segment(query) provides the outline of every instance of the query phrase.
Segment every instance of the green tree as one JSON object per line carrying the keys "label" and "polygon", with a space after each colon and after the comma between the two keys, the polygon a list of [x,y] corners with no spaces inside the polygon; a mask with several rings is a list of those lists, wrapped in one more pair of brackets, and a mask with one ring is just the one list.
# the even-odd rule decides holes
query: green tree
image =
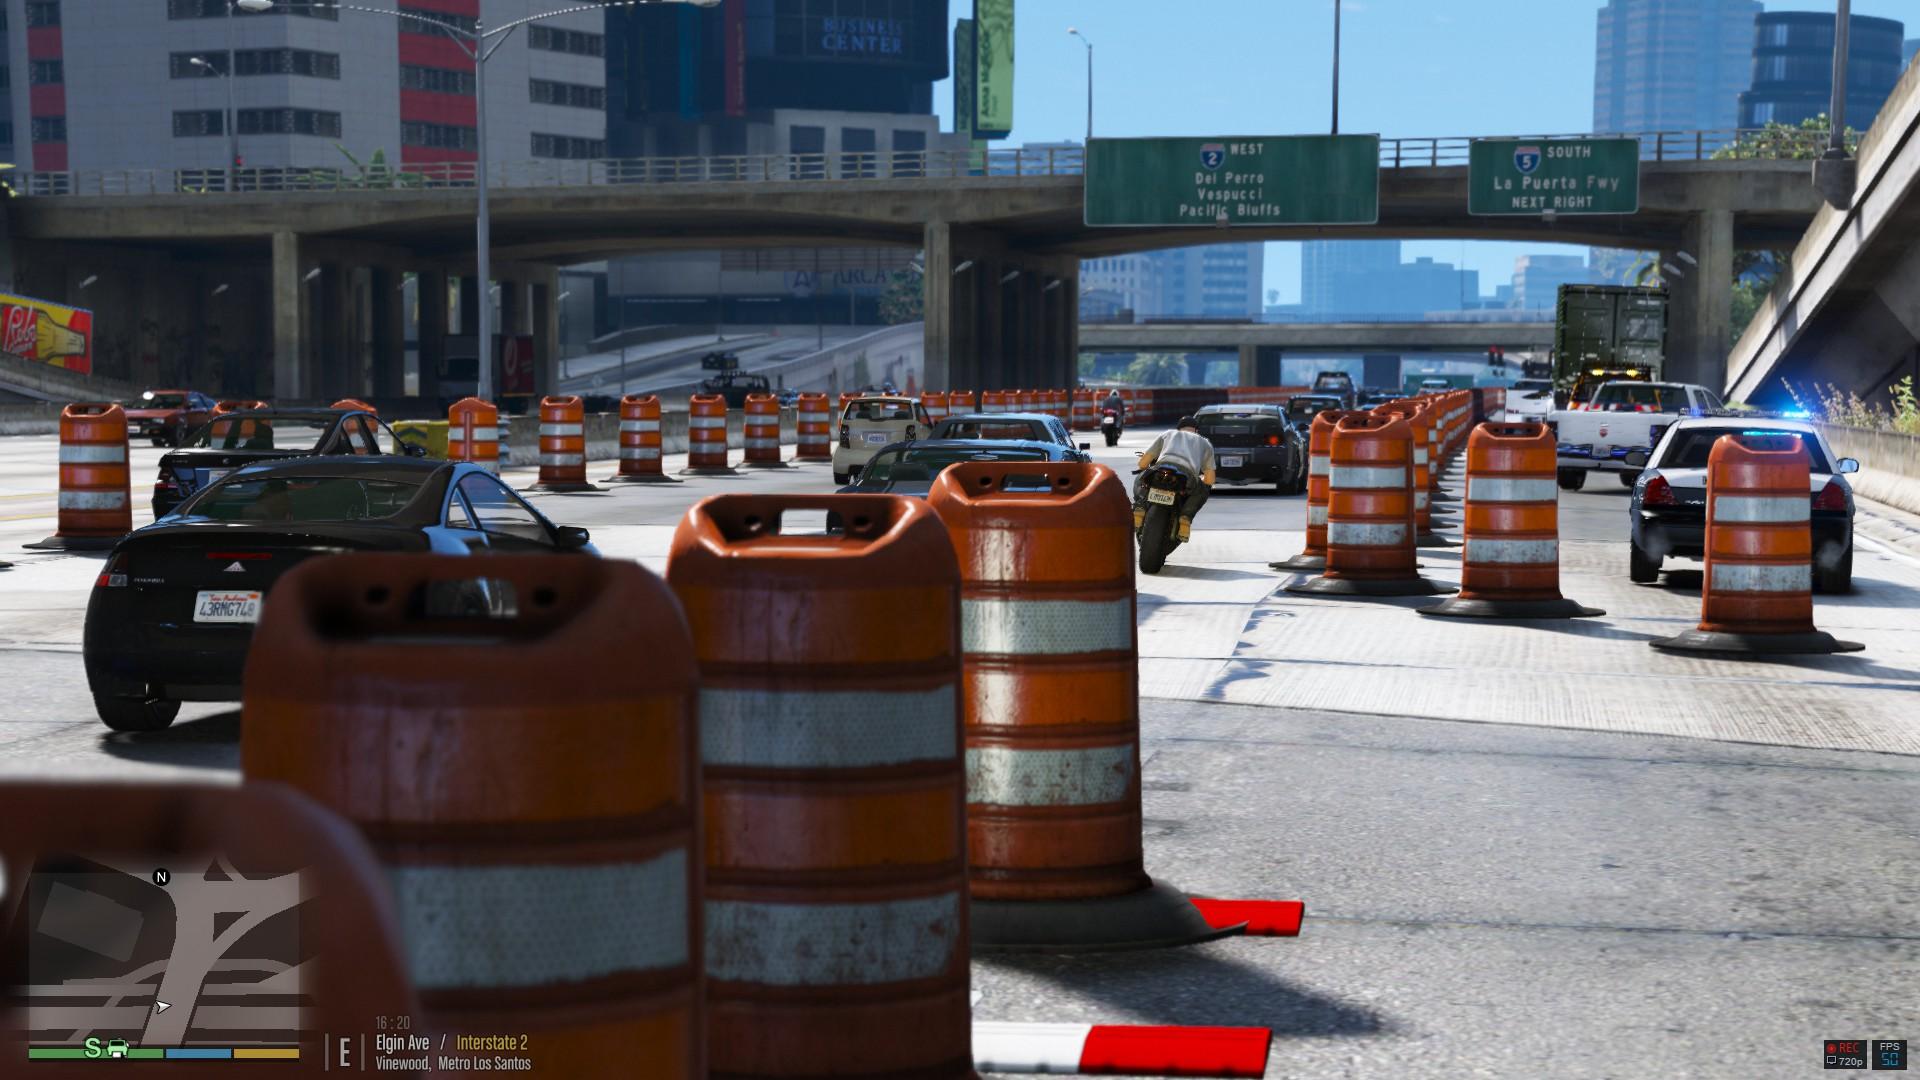
{"label": "green tree", "polygon": [[1125,381],[1140,386],[1179,386],[1185,384],[1187,369],[1185,357],[1173,354],[1145,353],[1137,356],[1124,372]]}
{"label": "green tree", "polygon": [[[1714,151],[1711,157],[1716,160],[1751,159],[1782,160],[1813,160],[1824,153],[1831,126],[1826,114],[1804,120],[1797,127],[1772,121],[1763,128],[1743,133],[1740,138]],[[1842,135],[1849,153],[1857,152],[1861,134],[1849,126]]]}
{"label": "green tree", "polygon": [[889,325],[897,325],[921,321],[924,317],[924,298],[923,275],[915,270],[904,270],[891,273],[879,301],[879,310],[882,321]]}

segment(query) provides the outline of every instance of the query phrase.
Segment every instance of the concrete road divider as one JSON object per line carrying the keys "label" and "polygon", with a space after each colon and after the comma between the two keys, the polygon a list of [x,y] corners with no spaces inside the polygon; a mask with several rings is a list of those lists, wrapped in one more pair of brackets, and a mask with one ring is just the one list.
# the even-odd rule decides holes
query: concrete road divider
{"label": "concrete road divider", "polygon": [[748,394],[744,407],[744,466],[758,468],[787,468],[782,456],[780,434],[780,408],[777,398],[771,394]]}
{"label": "concrete road divider", "polygon": [[132,530],[128,428],[125,411],[118,403],[76,403],[65,406],[60,415],[57,514],[57,533],[26,548],[41,550],[107,550]]}
{"label": "concrete road divider", "polygon": [[663,468],[662,406],[658,396],[629,394],[621,397],[619,428],[619,465],[616,474],[608,478],[610,482],[641,483],[680,483],[679,479],[665,475]]}
{"label": "concrete road divider", "polygon": [[1675,652],[1780,655],[1849,652],[1865,648],[1861,643],[1839,641],[1813,624],[1810,458],[1798,435],[1728,435],[1717,438],[1709,455],[1707,485],[1707,523],[1701,621],[1696,629],[1648,643],[1656,649]]}
{"label": "concrete road divider", "polygon": [[723,395],[693,394],[689,401],[688,434],[688,466],[681,470],[681,475],[729,475],[736,471],[729,466],[727,436],[728,406]]}
{"label": "concrete road divider", "polygon": [[1345,415],[1336,424],[1330,446],[1329,501],[1326,566],[1321,576],[1287,586],[1286,592],[1319,595],[1378,597],[1429,595],[1454,591],[1421,577],[1416,570],[1413,478],[1413,429],[1403,418],[1373,414]]}
{"label": "concrete road divider", "polygon": [[[198,1006],[152,1011],[150,1003],[101,995],[97,1001],[142,1015],[127,1025],[153,1045],[179,1045],[220,1022],[212,1017],[223,1007],[254,1012],[231,971],[210,978],[231,995],[211,998],[193,964],[224,960],[218,949],[206,949],[228,919],[258,918],[261,935],[290,934],[279,954],[246,950],[246,958],[309,961],[278,977],[280,994],[300,998],[299,1062],[266,1063],[267,1072],[318,1074],[331,1047],[322,1045],[323,1034],[365,1031],[376,1016],[421,1015],[412,990],[388,880],[367,845],[347,822],[283,784],[244,785],[8,782],[0,783],[0,820],[6,823],[0,854],[0,921],[26,926],[30,889],[42,896],[59,887],[57,878],[34,880],[37,871],[84,870],[88,886],[76,893],[91,904],[64,905],[68,933],[89,933],[98,952],[156,939],[164,957],[169,936],[181,947],[164,976],[150,975],[144,993],[154,999],[183,979],[184,993],[199,995]],[[0,1028],[0,1054],[24,1064],[30,1033],[24,1012]],[[74,940],[36,939],[31,930],[8,942],[9,957],[74,947]],[[127,897],[158,897],[147,910],[124,906]],[[31,1000],[37,1006],[83,1004],[76,998]],[[42,1064],[61,1074],[59,1063],[39,1062],[14,1076],[37,1075]],[[157,869],[169,872],[163,892],[152,884]],[[24,960],[9,967],[17,978],[26,974]],[[229,867],[246,880],[223,877]]]}
{"label": "concrete road divider", "polygon": [[585,418],[583,400],[575,395],[542,398],[540,404],[539,449],[539,477],[530,490],[550,492],[580,492],[600,490],[586,479]]}
{"label": "concrete road divider", "polygon": [[966,731],[968,865],[975,947],[984,949],[1125,948],[1184,944],[1238,931],[1216,931],[1178,891],[1153,882],[1143,870],[1136,635],[1131,498],[1113,470],[1099,464],[970,462],[943,471],[926,500],[944,523],[960,562],[963,665],[961,705]]}
{"label": "concrete road divider", "polygon": [[1433,463],[1430,447],[1434,414],[1428,406],[1420,401],[1408,400],[1385,403],[1373,410],[1376,416],[1397,417],[1405,421],[1411,430],[1412,446],[1411,479],[1415,521],[1415,547],[1454,547],[1454,543],[1433,530],[1432,506],[1430,500],[1430,488],[1434,482]]}
{"label": "concrete road divider", "polygon": [[1089,1024],[980,1022],[973,1025],[974,1065],[981,1072],[1065,1075],[1126,1075],[1152,1077],[1263,1077],[1266,1073],[1272,1034],[1267,1028],[1100,1025]]}
{"label": "concrete road divider", "polygon": [[1564,598],[1560,592],[1555,439],[1545,424],[1488,422],[1475,427],[1468,442],[1462,585],[1458,595],[1419,610],[1420,614],[1501,619],[1553,619],[1603,615],[1603,611]]}
{"label": "concrete road divider", "polygon": [[[403,444],[420,447],[429,459],[446,460],[448,453],[448,436],[449,420],[435,420],[409,419],[391,421],[389,425],[396,439]],[[248,435],[248,426],[254,421],[242,420],[242,439]]]}
{"label": "concrete road divider", "polygon": [[704,1077],[700,931],[702,856],[696,825],[699,791],[694,654],[678,603],[660,579],[630,562],[552,557],[352,554],[305,561],[279,580],[256,631],[244,680],[240,758],[245,778],[287,782],[358,825],[385,864],[425,1028],[468,1032],[525,1031],[542,1075],[630,1078],[638,1061],[662,1077]]}
{"label": "concrete road divider", "polygon": [[333,402],[329,408],[337,410],[359,410],[378,415],[378,411],[371,405],[359,399],[348,397]]}
{"label": "concrete road divider", "polygon": [[832,458],[833,428],[831,408],[826,393],[800,393],[796,400],[796,432],[797,436],[796,461],[811,462],[830,462]]}
{"label": "concrete road divider", "polygon": [[1272,569],[1301,571],[1325,569],[1326,561],[1327,528],[1330,496],[1331,447],[1334,428],[1340,418],[1361,413],[1343,410],[1327,410],[1315,414],[1309,428],[1309,473],[1307,486],[1305,544],[1304,551],[1290,559],[1269,564]]}
{"label": "concrete road divider", "polygon": [[500,438],[498,408],[493,404],[471,396],[450,405],[448,414],[447,456],[449,460],[471,462],[497,474],[499,470]]}
{"label": "concrete road divider", "polygon": [[[885,495],[795,496],[741,494],[710,497],[691,509],[674,536],[666,577],[686,609],[703,675],[700,702],[707,861],[706,936],[711,1063],[716,1077],[970,1077],[964,765],[959,718],[959,575],[947,531],[921,500]],[[822,510],[838,515],[840,532],[809,535],[783,532],[787,514]]]}

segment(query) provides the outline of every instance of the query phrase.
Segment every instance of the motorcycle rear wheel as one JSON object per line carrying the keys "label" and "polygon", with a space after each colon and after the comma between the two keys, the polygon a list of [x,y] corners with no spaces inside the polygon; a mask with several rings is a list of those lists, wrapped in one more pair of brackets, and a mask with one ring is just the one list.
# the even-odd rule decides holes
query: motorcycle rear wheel
{"label": "motorcycle rear wheel", "polygon": [[1150,505],[1138,535],[1139,555],[1139,568],[1145,574],[1155,574],[1162,569],[1173,546],[1172,539],[1173,531],[1172,508],[1161,505]]}

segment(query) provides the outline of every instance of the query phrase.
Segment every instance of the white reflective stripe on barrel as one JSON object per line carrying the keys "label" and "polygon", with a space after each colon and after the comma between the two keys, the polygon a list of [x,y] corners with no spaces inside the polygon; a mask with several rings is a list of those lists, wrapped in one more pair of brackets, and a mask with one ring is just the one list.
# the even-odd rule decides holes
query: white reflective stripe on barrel
{"label": "white reflective stripe on barrel", "polygon": [[1087,806],[1121,802],[1130,792],[1134,775],[1134,745],[1128,744],[1080,749],[1022,749],[1004,746],[968,747],[966,754],[968,804],[1004,806]]}
{"label": "white reflective stripe on barrel", "polygon": [[1425,467],[1428,461],[1428,452],[1425,446],[1416,444],[1413,456],[1414,464],[1418,467]]}
{"label": "white reflective stripe on barrel", "polygon": [[1309,476],[1326,476],[1330,475],[1331,461],[1327,455],[1310,455],[1309,466]]}
{"label": "white reflective stripe on barrel", "polygon": [[541,423],[539,427],[539,435],[543,437],[559,437],[580,436],[584,434],[584,425],[580,423]]}
{"label": "white reflective stripe on barrel", "polygon": [[1102,601],[962,598],[962,649],[969,653],[1004,653],[1020,655],[1055,655],[1132,649],[1135,620],[1131,598]]}
{"label": "white reflective stripe on barrel", "polygon": [[1312,526],[1325,526],[1328,521],[1329,508],[1324,505],[1315,505],[1309,504],[1307,508],[1307,523]]}
{"label": "white reflective stripe on barrel", "polygon": [[898,765],[912,762],[952,760],[958,753],[956,689],[950,684],[920,691],[822,691],[710,688],[699,691],[702,760],[705,765],[782,768],[829,768]]}
{"label": "white reflective stripe on barrel", "polygon": [[1715,522],[1746,523],[1794,523],[1810,521],[1810,498],[1804,497],[1718,495],[1714,497],[1711,516]]}
{"label": "white reflective stripe on barrel", "polygon": [[121,463],[127,461],[127,450],[125,444],[62,444],[59,448],[59,462],[63,464],[98,464]]}
{"label": "white reflective stripe on barrel", "polygon": [[107,510],[127,507],[129,498],[128,493],[124,491],[60,491],[57,500],[57,508],[63,510]]}
{"label": "white reflective stripe on barrel", "polygon": [[473,442],[498,442],[498,426],[474,426],[469,437],[463,428],[455,427],[450,429],[450,438],[458,439],[469,438]]}
{"label": "white reflective stripe on barrel", "polygon": [[1466,496],[1469,501],[1482,502],[1552,502],[1557,500],[1556,480],[1549,478],[1538,478],[1495,476],[1469,476]]}
{"label": "white reflective stripe on barrel", "polygon": [[1419,487],[1414,490],[1413,496],[1414,498],[1414,504],[1416,511],[1428,508],[1428,493],[1424,487]]}
{"label": "white reflective stripe on barrel", "polygon": [[1330,484],[1335,490],[1358,489],[1392,489],[1405,487],[1409,484],[1408,472],[1404,466],[1372,466],[1332,465],[1330,469]]}
{"label": "white reflective stripe on barrel", "polygon": [[654,460],[661,457],[661,447],[620,447],[619,452],[620,458],[626,460]]}
{"label": "white reflective stripe on barrel", "polygon": [[1711,567],[1711,588],[1716,591],[1737,592],[1810,592],[1812,586],[1811,563],[1802,563],[1786,565],[1768,564],[1734,563],[1715,561]]}
{"label": "white reflective stripe on barrel", "polygon": [[781,445],[778,438],[758,437],[749,437],[744,439],[744,447],[748,449],[762,449],[777,448]]}
{"label": "white reflective stripe on barrel", "polygon": [[657,432],[661,430],[661,422],[657,419],[644,419],[640,420],[620,420],[619,430],[624,433],[640,433]]}
{"label": "white reflective stripe on barrel", "polygon": [[875,985],[936,977],[950,969],[962,926],[962,899],[957,892],[928,897],[867,903],[773,903],[709,899],[705,905],[707,976],[715,980],[777,986]]}
{"label": "white reflective stripe on barrel", "polygon": [[1396,546],[1404,544],[1408,538],[1406,525],[1399,523],[1328,522],[1328,542],[1332,545],[1361,546]]}
{"label": "white reflective stripe on barrel", "polygon": [[686,851],[676,849],[638,863],[476,866],[443,865],[393,866],[387,869],[414,984],[426,990],[538,986],[681,966],[689,961]]}
{"label": "white reflective stripe on barrel", "polygon": [[542,453],[539,457],[539,464],[543,466],[566,466],[583,465],[585,461],[584,455],[575,453]]}
{"label": "white reflective stripe on barrel", "polygon": [[689,427],[693,429],[705,429],[724,428],[726,424],[726,416],[711,416],[691,415],[689,419]]}
{"label": "white reflective stripe on barrel", "polygon": [[1465,541],[1463,560],[1468,563],[1486,563],[1532,565],[1557,564],[1559,555],[1557,539],[1523,540],[1479,538],[1468,536]]}

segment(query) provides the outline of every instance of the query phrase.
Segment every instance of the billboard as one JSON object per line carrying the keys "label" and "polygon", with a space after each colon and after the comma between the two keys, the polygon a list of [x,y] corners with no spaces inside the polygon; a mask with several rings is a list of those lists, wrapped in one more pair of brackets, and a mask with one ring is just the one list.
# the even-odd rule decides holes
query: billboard
{"label": "billboard", "polygon": [[1013,125],[1014,57],[1014,0],[974,0],[975,47],[974,54],[976,92],[974,118],[974,135],[980,138],[1003,138],[1011,134]]}
{"label": "billboard", "polygon": [[92,373],[92,313],[88,310],[71,308],[29,298],[0,294],[0,351],[24,359],[83,373]]}
{"label": "billboard", "polygon": [[975,37],[973,20],[964,18],[955,21],[953,50],[954,132],[971,140],[974,135],[974,115],[976,103],[976,90],[974,74]]}

